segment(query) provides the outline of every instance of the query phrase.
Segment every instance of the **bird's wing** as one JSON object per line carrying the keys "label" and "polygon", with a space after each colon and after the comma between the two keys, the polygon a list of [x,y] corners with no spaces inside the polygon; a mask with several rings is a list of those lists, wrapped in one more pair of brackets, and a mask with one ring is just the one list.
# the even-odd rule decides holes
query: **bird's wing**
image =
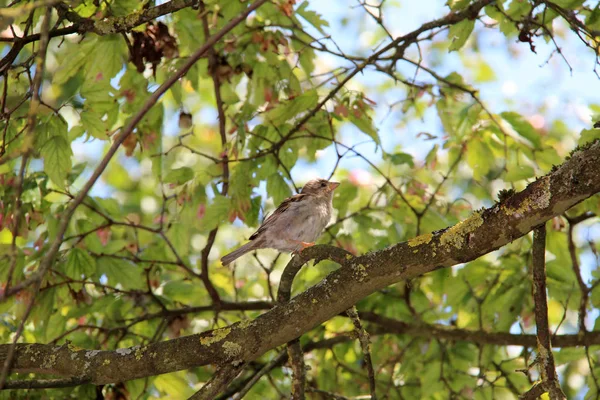
{"label": "bird's wing", "polygon": [[271,226],[276,219],[276,216],[280,215],[285,212],[295,203],[305,200],[308,195],[306,194],[296,194],[284,200],[274,212],[266,218],[256,232],[250,236],[249,240],[253,240],[257,238],[267,229]]}

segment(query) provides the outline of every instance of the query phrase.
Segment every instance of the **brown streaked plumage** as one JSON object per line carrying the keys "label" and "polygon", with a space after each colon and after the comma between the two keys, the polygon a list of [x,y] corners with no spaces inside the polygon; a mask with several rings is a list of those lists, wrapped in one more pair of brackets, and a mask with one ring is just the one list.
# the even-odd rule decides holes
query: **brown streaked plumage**
{"label": "brown streaked plumage", "polygon": [[267,217],[257,231],[249,237],[250,241],[232,252],[224,256],[221,260],[224,266],[227,265],[248,252],[263,248],[272,248],[282,251],[298,252],[307,247],[314,245],[314,241],[319,237],[331,218],[333,190],[340,184],[336,182],[330,182],[324,179],[313,179],[305,184],[300,193],[285,199],[271,215]]}

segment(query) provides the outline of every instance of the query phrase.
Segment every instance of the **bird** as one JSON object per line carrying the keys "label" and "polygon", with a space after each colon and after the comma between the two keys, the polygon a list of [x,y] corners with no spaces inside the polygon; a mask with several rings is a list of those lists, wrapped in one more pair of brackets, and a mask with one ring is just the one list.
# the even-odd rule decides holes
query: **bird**
{"label": "bird", "polygon": [[249,242],[221,258],[222,265],[226,266],[243,255],[256,249],[271,248],[281,251],[298,253],[308,247],[313,246],[316,239],[321,235],[331,218],[333,207],[332,203],[333,193],[340,183],[318,178],[309,181],[304,185],[299,194],[294,195],[284,200],[272,214],[267,217],[255,233],[250,236]]}

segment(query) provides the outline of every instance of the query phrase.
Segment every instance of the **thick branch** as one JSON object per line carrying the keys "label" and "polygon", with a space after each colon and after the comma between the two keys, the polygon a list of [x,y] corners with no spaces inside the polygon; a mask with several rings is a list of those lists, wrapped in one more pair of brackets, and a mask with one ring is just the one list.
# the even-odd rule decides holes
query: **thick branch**
{"label": "thick branch", "polygon": [[[254,360],[272,348],[283,345],[350,307],[361,299],[378,290],[404,279],[413,278],[438,269],[473,260],[527,234],[531,230],[594,194],[600,192],[600,140],[574,154],[570,159],[550,174],[539,179],[520,192],[489,209],[480,212],[452,227],[358,257],[350,257],[342,263],[342,267],[331,273],[322,281],[284,304],[278,305],[252,321],[240,322],[226,328],[144,346],[114,351],[89,351],[37,344],[17,346],[14,371],[25,372],[51,373],[60,376],[87,377],[95,384],[116,382],[191,368],[196,366]],[[314,246],[304,251],[302,255],[307,258],[333,258],[330,246]],[[0,361],[6,356],[6,348],[3,344],[0,348]]]}
{"label": "thick branch", "polygon": [[[127,32],[136,27],[164,15],[170,14],[195,4],[197,0],[172,0],[154,7],[135,12],[125,16],[104,18],[96,21],[90,18],[85,18],[72,11],[68,5],[61,3],[54,6],[57,10],[60,16],[73,24],[64,28],[57,28],[49,31],[48,36],[50,38],[63,36],[75,33],[84,34],[90,32],[100,35],[105,35],[123,32]],[[0,62],[0,73],[5,70],[9,69],[12,64],[26,44],[40,40],[42,38],[40,32],[23,37],[0,38],[0,42],[12,42],[13,45],[11,49]]]}
{"label": "thick branch", "polygon": [[125,16],[113,16],[97,20],[84,18],[72,11],[66,4],[62,3],[56,6],[57,10],[68,20],[74,24],[77,28],[78,33],[92,32],[101,35],[107,35],[116,33],[127,32],[138,26],[165,15],[167,15],[188,7],[192,6],[197,3],[197,0],[172,0],[157,6],[137,11]]}

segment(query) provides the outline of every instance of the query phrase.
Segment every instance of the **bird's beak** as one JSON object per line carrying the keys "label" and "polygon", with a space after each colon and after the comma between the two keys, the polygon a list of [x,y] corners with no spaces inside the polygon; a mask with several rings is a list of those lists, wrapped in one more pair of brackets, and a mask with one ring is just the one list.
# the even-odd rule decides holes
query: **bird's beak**
{"label": "bird's beak", "polygon": [[329,181],[328,186],[329,191],[332,191],[336,189],[340,184],[339,182],[330,182]]}

